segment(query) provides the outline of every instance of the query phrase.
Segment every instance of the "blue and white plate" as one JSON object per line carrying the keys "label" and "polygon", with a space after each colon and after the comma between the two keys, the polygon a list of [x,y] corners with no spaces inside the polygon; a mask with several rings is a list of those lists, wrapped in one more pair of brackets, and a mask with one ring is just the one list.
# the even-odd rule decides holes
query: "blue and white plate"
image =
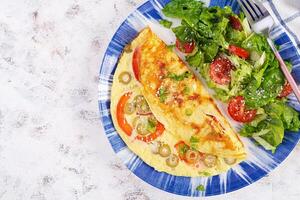
{"label": "blue and white plate", "polygon": [[[137,156],[129,150],[118,134],[113,124],[110,111],[110,94],[113,77],[119,57],[125,45],[132,41],[140,30],[147,25],[148,20],[152,21],[162,19],[161,10],[165,4],[170,0],[149,0],[139,7],[134,13],[130,14],[127,18],[120,26],[114,35],[105,53],[99,74],[100,81],[99,88],[99,109],[103,126],[110,143],[115,152],[132,172],[142,180],[162,190],[179,195],[192,196],[209,196],[222,194],[237,190],[253,183],[266,175],[283,161],[291,152],[297,143],[300,137],[300,133],[286,133],[283,142],[277,150],[275,155],[257,146],[249,139],[242,139],[248,148],[248,159],[225,173],[211,177],[200,177],[196,178],[175,176],[165,173],[156,171],[150,166],[145,163]],[[274,39],[276,44],[281,46],[281,54],[284,59],[292,60],[293,68],[293,74],[298,82],[300,79],[300,57],[288,36],[283,29],[277,27],[272,33],[271,37]],[[239,6],[236,0],[212,0],[206,4],[212,6],[231,6],[234,12],[239,12]],[[290,96],[289,100],[289,104],[299,111],[300,107],[294,96]],[[201,184],[205,186],[205,191],[197,191],[196,187]]]}

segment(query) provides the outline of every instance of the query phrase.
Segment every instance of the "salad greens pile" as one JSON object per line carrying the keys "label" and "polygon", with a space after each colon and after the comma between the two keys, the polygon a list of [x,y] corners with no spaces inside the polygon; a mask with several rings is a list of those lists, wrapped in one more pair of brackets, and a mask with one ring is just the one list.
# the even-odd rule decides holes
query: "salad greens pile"
{"label": "salad greens pile", "polygon": [[[183,52],[189,65],[199,71],[209,88],[214,89],[216,98],[224,102],[229,102],[228,110],[230,115],[237,121],[245,123],[240,132],[241,136],[251,137],[259,144],[263,146],[265,149],[275,151],[277,146],[282,143],[284,135],[284,130],[293,131],[298,131],[300,127],[299,114],[292,108],[286,105],[286,96],[291,92],[286,86],[286,81],[284,76],[280,69],[279,63],[270,48],[264,35],[252,32],[246,19],[242,12],[238,15],[232,12],[231,7],[205,7],[202,2],[195,0],[173,0],[163,8],[163,13],[168,17],[181,19],[181,24],[176,27],[172,27],[172,23],[164,20],[160,23],[167,27],[171,28],[177,38],[176,47]],[[229,106],[234,109],[240,111],[244,118],[234,117],[231,115]],[[217,70],[221,69],[222,74],[228,74],[222,78]],[[291,64],[286,62],[287,65],[291,68]],[[214,66],[216,71],[211,71]],[[239,100],[231,101],[238,97]],[[232,67],[228,71],[228,65]],[[227,68],[223,68],[225,64]]]}

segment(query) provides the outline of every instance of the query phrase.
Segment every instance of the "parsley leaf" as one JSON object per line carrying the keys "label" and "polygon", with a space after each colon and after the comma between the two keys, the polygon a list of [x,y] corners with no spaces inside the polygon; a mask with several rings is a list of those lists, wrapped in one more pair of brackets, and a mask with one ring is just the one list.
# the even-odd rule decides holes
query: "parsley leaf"
{"label": "parsley leaf", "polygon": [[147,132],[148,131],[151,133],[155,132],[156,128],[156,121],[150,118],[148,118],[147,128]]}
{"label": "parsley leaf", "polygon": [[167,77],[177,81],[181,81],[185,78],[187,78],[191,76],[192,74],[188,71],[185,72],[179,75],[173,73],[169,73],[167,76]]}
{"label": "parsley leaf", "polygon": [[192,136],[190,139],[190,145],[191,149],[196,150],[197,150],[197,148],[199,140],[197,137]]}
{"label": "parsley leaf", "polygon": [[189,150],[189,146],[185,144],[184,144],[180,146],[179,149],[179,154],[181,155],[185,155],[185,153]]}
{"label": "parsley leaf", "polygon": [[190,88],[187,86],[185,86],[183,90],[183,94],[186,95],[188,95],[190,92]]}
{"label": "parsley leaf", "polygon": [[185,115],[187,116],[191,116],[193,112],[193,110],[192,110],[188,108],[189,109],[185,109]]}
{"label": "parsley leaf", "polygon": [[191,136],[190,141],[190,143],[198,143],[199,141],[199,139],[197,137]]}
{"label": "parsley leaf", "polygon": [[205,189],[204,185],[201,184],[197,186],[196,189],[198,191],[205,191]]}
{"label": "parsley leaf", "polygon": [[162,86],[159,90],[159,95],[158,93],[160,100],[160,102],[164,103],[166,101],[168,92],[167,93],[167,89],[163,87]]}
{"label": "parsley leaf", "polygon": [[208,172],[204,171],[202,172],[198,172],[199,175],[206,176],[210,176],[212,175]]}

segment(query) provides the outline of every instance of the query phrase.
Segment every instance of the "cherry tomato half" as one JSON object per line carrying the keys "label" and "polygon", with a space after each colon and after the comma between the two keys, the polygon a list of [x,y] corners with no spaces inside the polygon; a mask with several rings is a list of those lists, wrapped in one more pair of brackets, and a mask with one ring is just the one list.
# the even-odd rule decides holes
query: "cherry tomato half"
{"label": "cherry tomato half", "polygon": [[257,110],[247,110],[245,105],[245,101],[243,96],[236,96],[229,101],[228,108],[228,112],[231,117],[236,121],[245,123],[248,122],[252,121],[255,118]]}
{"label": "cherry tomato half", "polygon": [[229,19],[229,21],[233,29],[240,31],[244,30],[243,29],[242,25],[239,19],[233,16],[230,16]]}
{"label": "cherry tomato half", "polygon": [[233,45],[229,45],[228,51],[232,54],[236,55],[244,59],[247,59],[249,57],[250,53],[246,50],[243,48]]}
{"label": "cherry tomato half", "polygon": [[183,43],[181,42],[177,39],[176,40],[176,48],[180,51],[184,53],[192,53],[195,47],[195,43],[194,41],[190,42]]}
{"label": "cherry tomato half", "polygon": [[286,81],[281,92],[278,97],[281,98],[288,96],[288,95],[293,91],[291,85]]}
{"label": "cherry tomato half", "polygon": [[212,80],[218,84],[225,85],[229,84],[231,79],[230,72],[234,67],[230,61],[230,60],[224,57],[219,57],[215,59],[214,59],[210,65],[210,72],[209,70],[210,77]]}

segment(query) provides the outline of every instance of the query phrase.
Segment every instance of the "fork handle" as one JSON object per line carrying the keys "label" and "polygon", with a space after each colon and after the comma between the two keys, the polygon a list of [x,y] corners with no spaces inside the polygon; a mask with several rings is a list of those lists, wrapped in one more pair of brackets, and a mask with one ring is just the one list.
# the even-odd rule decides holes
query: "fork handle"
{"label": "fork handle", "polygon": [[271,39],[269,38],[267,38],[267,40],[275,55],[280,64],[281,69],[287,80],[289,84],[290,84],[295,95],[298,100],[299,103],[300,101],[300,92],[298,87],[294,79],[290,73],[281,56],[275,47]]}

